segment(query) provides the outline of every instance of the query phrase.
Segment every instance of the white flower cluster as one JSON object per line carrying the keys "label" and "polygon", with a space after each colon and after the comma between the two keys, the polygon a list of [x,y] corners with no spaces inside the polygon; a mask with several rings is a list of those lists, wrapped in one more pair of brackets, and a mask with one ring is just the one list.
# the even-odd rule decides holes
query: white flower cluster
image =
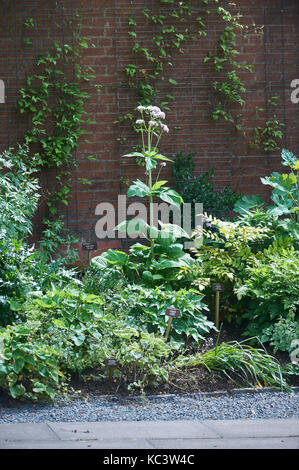
{"label": "white flower cluster", "polygon": [[153,118],[158,119],[165,119],[165,113],[161,111],[161,109],[159,107],[155,106],[148,106],[147,108]]}
{"label": "white flower cluster", "polygon": [[[157,106],[145,106],[139,105],[137,108],[138,111],[142,113],[144,111],[149,113],[151,118],[148,123],[149,128],[150,127],[160,127],[162,131],[167,132],[168,134],[169,130],[168,126],[160,121],[155,121],[158,120],[165,119],[165,113]],[[145,124],[144,120],[143,119],[139,119],[135,121],[137,125],[141,125]]]}

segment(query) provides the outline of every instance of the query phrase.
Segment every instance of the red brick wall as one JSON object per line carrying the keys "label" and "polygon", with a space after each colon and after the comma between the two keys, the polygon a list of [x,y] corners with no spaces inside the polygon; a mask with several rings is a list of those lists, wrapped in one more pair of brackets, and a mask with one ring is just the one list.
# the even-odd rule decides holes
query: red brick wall
{"label": "red brick wall", "polygon": [[[97,123],[87,126],[89,143],[82,142],[76,152],[78,167],[72,170],[72,198],[67,209],[61,208],[69,230],[88,240],[95,240],[94,228],[97,218],[94,213],[96,205],[100,202],[116,202],[118,194],[127,192],[122,180],[140,176],[139,168],[121,157],[136,144],[136,137],[115,122],[120,115],[133,110],[137,102],[134,91],[128,88],[123,71],[126,65],[135,61],[131,51],[133,43],[128,34],[128,17],[133,15],[140,27],[140,37],[148,44],[154,32],[153,26],[145,23],[141,12],[144,7],[157,11],[158,0],[86,0],[42,1],[0,0],[2,11],[0,18],[0,79],[4,80],[6,87],[6,104],[0,104],[0,151],[22,141],[28,122],[16,112],[15,105],[19,90],[24,84],[25,77],[33,72],[38,54],[46,51],[57,37],[64,41],[72,41],[66,19],[78,12],[81,16],[82,34],[90,38],[95,46],[87,50],[83,59],[85,64],[93,66],[96,73],[96,82],[103,85],[102,92],[99,96],[94,91],[86,106],[87,115]],[[264,119],[257,120],[255,105],[266,108],[265,117],[272,117],[266,101],[276,93],[281,97],[276,115],[285,125],[282,145],[299,155],[299,139],[297,129],[299,106],[291,102],[291,80],[299,78],[298,61],[299,27],[299,0],[243,0],[237,2],[243,16],[241,20],[243,24],[263,26],[264,34],[258,34],[251,29],[247,37],[238,38],[238,46],[241,53],[239,60],[254,64],[254,73],[240,72],[247,86],[246,103],[241,111],[247,132],[245,141],[227,122],[216,123],[209,118],[215,98],[211,83],[218,78],[211,67],[203,63],[203,59],[209,50],[213,50],[218,35],[224,24],[212,14],[208,22],[208,36],[185,45],[185,53],[173,55],[173,67],[166,70],[165,79],[156,84],[162,94],[167,89],[176,97],[166,120],[171,132],[163,139],[160,150],[169,156],[178,151],[195,153],[196,170],[198,174],[215,167],[214,185],[216,189],[229,185],[245,194],[256,193],[265,194],[266,189],[260,183],[260,177],[281,169],[279,151],[270,154],[256,149],[248,149],[247,143],[255,126],[263,124]],[[45,189],[53,185],[53,171],[41,174],[42,198],[36,221],[36,231],[40,231],[42,227],[40,222],[45,210]],[[121,246],[118,240],[98,241],[98,249]],[[36,27],[32,33],[24,30],[24,21],[29,17],[34,17]],[[23,46],[23,37],[32,37],[33,46]],[[91,179],[91,185],[83,185],[79,182],[78,177]],[[168,77],[174,77],[178,85],[169,86]],[[121,134],[129,139],[124,144],[117,141]],[[97,160],[90,163],[86,157],[92,154]],[[194,6],[202,3],[194,0]],[[241,112],[237,106],[234,111]],[[167,176],[171,178],[170,168]],[[155,104],[159,105],[159,97]]]}

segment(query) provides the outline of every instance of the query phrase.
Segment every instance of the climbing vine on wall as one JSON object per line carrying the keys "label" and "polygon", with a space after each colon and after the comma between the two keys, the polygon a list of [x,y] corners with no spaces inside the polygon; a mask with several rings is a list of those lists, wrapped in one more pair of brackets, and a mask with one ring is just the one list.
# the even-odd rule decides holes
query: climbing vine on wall
{"label": "climbing vine on wall", "polygon": [[[81,65],[81,60],[82,51],[89,47],[87,40],[80,35],[80,29],[78,23],[76,26],[72,25],[73,36],[72,45],[55,41],[52,48],[37,59],[36,72],[26,78],[26,83],[19,92],[21,96],[17,104],[20,113],[30,116],[30,127],[25,136],[25,144],[30,148],[30,166],[40,170],[47,168],[55,169],[56,176],[56,189],[48,191],[48,199],[47,203],[49,211],[48,217],[44,221],[47,228],[56,224],[58,231],[61,226],[54,217],[58,211],[58,202],[68,206],[68,201],[71,190],[71,167],[75,165],[74,151],[78,146],[80,137],[85,133],[83,125],[93,123],[86,115],[84,108],[85,101],[89,98],[90,94],[85,90],[86,84],[96,77],[91,67],[85,67]],[[26,24],[32,25],[34,20],[27,19]],[[51,226],[50,222],[51,216],[54,221]],[[99,92],[99,86],[93,84]]]}
{"label": "climbing vine on wall", "polygon": [[[222,20],[224,27],[213,49],[203,58],[203,62],[212,66],[219,78],[212,83],[215,98],[211,112],[211,118],[215,121],[225,120],[229,122],[245,137],[246,133],[242,120],[242,109],[245,103],[246,86],[239,73],[243,71],[253,72],[253,65],[239,60],[240,53],[237,48],[237,40],[239,35],[245,35],[252,31],[262,34],[262,30],[257,28],[254,24],[250,27],[241,23],[241,17],[236,4],[229,2],[229,9],[223,6],[221,1],[215,0],[201,0],[201,7],[194,7],[191,0],[180,1],[176,0],[156,0],[156,7],[154,12],[146,8],[142,11],[144,22],[155,31],[150,44],[144,45],[139,29],[139,25],[134,15],[128,18],[128,33],[133,42],[132,49],[132,61],[126,65],[124,72],[128,86],[135,90],[139,104],[146,105],[153,103],[159,95],[159,104],[164,110],[168,110],[174,97],[169,91],[163,97],[156,83],[165,82],[173,63],[173,58],[176,53],[184,54],[184,47],[192,41],[199,40],[207,35],[207,24],[208,18],[215,15]],[[255,145],[267,151],[277,147],[277,142],[281,137],[280,133],[282,125],[275,116],[267,121],[264,128],[255,128]],[[120,117],[118,123],[133,120],[132,113]],[[174,78],[168,78],[169,90],[178,83]],[[119,141],[123,141],[127,138],[122,135]],[[240,112],[236,112],[236,105],[240,108]]]}

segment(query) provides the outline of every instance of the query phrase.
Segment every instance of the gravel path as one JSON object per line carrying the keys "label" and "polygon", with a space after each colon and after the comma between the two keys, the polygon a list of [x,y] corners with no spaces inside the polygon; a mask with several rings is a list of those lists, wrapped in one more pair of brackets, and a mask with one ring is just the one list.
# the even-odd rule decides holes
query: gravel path
{"label": "gravel path", "polygon": [[130,398],[102,397],[91,396],[84,399],[76,399],[68,402],[58,401],[54,404],[32,404],[27,403],[8,405],[0,396],[0,423],[49,422],[56,422],[89,421],[93,422],[102,421],[185,420],[215,420],[289,418],[299,418],[299,387],[295,387],[291,392],[282,392],[270,390],[258,391],[251,391],[215,392],[208,394],[195,394],[182,396],[174,395],[155,397],[149,397],[145,400]]}

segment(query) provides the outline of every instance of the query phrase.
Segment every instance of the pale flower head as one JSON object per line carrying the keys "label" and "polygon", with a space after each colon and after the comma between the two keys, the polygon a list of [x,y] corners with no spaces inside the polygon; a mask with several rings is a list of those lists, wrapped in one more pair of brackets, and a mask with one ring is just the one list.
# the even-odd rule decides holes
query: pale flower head
{"label": "pale flower head", "polygon": [[147,107],[147,110],[151,112],[149,113],[155,112],[153,113],[161,112],[161,109],[160,108],[156,106],[151,106],[151,105]]}
{"label": "pale flower head", "polygon": [[137,121],[136,119],[136,124],[139,125],[140,125],[144,124],[144,120],[142,119],[138,119]]}
{"label": "pale flower head", "polygon": [[156,121],[150,120],[148,123],[149,127],[154,127],[158,126],[158,123]]}
{"label": "pale flower head", "polygon": [[145,110],[147,108],[145,106],[139,105],[137,108],[137,110],[141,112]]}
{"label": "pale flower head", "polygon": [[147,109],[150,113],[153,118],[158,119],[165,119],[165,113],[157,106],[148,106]]}
{"label": "pale flower head", "polygon": [[163,132],[169,133],[169,129],[167,125],[162,123],[160,123],[160,127],[162,128]]}
{"label": "pale flower head", "polygon": [[165,113],[160,110],[161,111],[153,111],[151,112],[151,116],[155,118],[156,119],[165,119]]}

